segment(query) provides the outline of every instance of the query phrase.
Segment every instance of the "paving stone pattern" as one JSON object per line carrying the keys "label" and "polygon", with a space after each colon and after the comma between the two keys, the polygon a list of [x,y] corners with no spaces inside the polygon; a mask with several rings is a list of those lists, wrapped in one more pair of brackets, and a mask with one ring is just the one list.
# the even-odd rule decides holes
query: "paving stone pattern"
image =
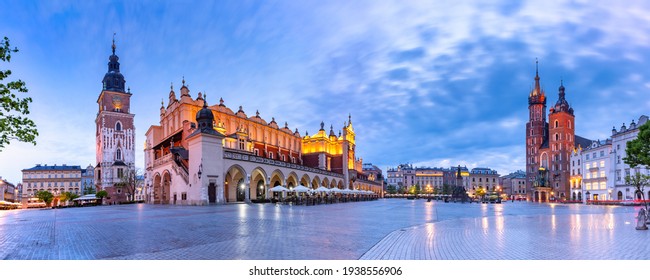
{"label": "paving stone pattern", "polygon": [[230,259],[331,259],[344,260],[367,259],[612,259],[650,259],[649,231],[638,231],[634,229],[637,208],[599,206],[538,204],[523,202],[496,204],[471,204],[428,202],[423,200],[385,199],[376,201],[310,206],[299,206],[264,204],[238,204],[198,207],[146,204],[56,209],[39,209],[0,211],[0,259],[37,260],[130,259],[165,260]]}

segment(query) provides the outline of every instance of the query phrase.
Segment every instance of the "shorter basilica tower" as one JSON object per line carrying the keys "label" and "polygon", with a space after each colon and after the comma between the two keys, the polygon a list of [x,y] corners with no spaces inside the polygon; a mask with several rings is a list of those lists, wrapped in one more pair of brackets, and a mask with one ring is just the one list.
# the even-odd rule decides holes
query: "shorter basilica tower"
{"label": "shorter basilica tower", "polygon": [[95,180],[97,190],[105,190],[109,193],[104,203],[113,203],[126,200],[126,195],[123,190],[114,187],[128,171],[134,169],[135,153],[135,138],[134,115],[130,113],[130,100],[131,94],[130,89],[126,90],[124,77],[120,72],[119,57],[115,54],[116,46],[113,38],[112,53],[109,57],[108,70],[102,81],[103,88],[97,100],[99,106],[96,121],[96,153]]}

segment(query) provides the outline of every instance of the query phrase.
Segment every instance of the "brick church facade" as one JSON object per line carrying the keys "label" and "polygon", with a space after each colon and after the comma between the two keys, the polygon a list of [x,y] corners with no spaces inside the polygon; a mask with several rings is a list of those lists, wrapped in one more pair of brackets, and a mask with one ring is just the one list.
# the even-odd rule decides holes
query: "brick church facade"
{"label": "brick church facade", "polygon": [[545,202],[557,200],[566,200],[570,191],[570,154],[578,146],[587,147],[591,141],[575,134],[575,120],[574,111],[565,98],[565,88],[561,82],[559,89],[557,102],[550,108],[547,122],[546,109],[546,95],[540,84],[539,70],[536,65],[535,84],[528,97],[529,109],[529,120],[526,125],[526,187],[529,201]]}

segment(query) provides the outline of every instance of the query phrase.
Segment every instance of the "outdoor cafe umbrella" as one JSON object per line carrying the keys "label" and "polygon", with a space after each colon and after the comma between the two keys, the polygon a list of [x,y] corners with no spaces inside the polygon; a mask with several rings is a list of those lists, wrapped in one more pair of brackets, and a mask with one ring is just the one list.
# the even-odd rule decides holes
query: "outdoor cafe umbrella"
{"label": "outdoor cafe umbrella", "polygon": [[297,193],[305,193],[310,191],[310,189],[302,185],[298,185],[300,186],[296,186],[294,189],[290,190]]}
{"label": "outdoor cafe umbrella", "polygon": [[328,189],[331,191],[329,192],[336,193],[341,193],[342,191],[341,189],[337,188]]}
{"label": "outdoor cafe umbrella", "polygon": [[269,189],[269,191],[274,192],[279,192],[288,191],[290,190],[282,186],[279,185]]}
{"label": "outdoor cafe umbrella", "polygon": [[314,191],[318,192],[322,192],[329,193],[330,191],[331,190],[322,186],[320,187],[319,187]]}

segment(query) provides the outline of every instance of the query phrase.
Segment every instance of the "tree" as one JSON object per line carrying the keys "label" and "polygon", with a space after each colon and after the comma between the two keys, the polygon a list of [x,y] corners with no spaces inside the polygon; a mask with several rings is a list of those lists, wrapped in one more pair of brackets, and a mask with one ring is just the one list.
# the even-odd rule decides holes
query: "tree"
{"label": "tree", "polygon": [[648,184],[650,181],[650,176],[648,175],[641,174],[640,172],[634,172],[636,173],[632,176],[625,176],[625,181],[627,185],[630,185],[635,187],[635,198],[639,192],[644,202],[644,207],[646,211],[647,214],[648,212],[648,208],[644,194],[644,186]]}
{"label": "tree", "polygon": [[[636,139],[627,142],[626,147],[626,157],[622,160],[633,168],[643,165],[647,167],[646,168],[650,166],[650,122],[646,122],[645,124],[639,127],[639,132]],[[631,185],[635,187],[635,197],[639,192],[644,202],[644,207],[648,215],[648,208],[644,194],[644,186],[650,182],[650,176],[641,174],[638,169],[633,176],[626,176],[625,179],[626,184]]]}
{"label": "tree", "polygon": [[[3,81],[11,75],[11,70],[0,70],[0,151],[13,140],[18,140],[36,145],[35,138],[38,134],[35,123],[24,115],[30,114],[28,104],[33,101],[30,97],[20,98],[13,91],[17,91],[20,93],[27,93],[28,91],[23,80],[11,81],[5,84]],[[8,63],[11,59],[11,53],[19,52],[17,48],[11,49],[8,37],[5,37],[0,43],[0,60]]]}
{"label": "tree", "polygon": [[411,194],[419,194],[421,190],[419,184],[415,184],[417,185],[413,185],[408,189],[408,193]]}
{"label": "tree", "polygon": [[71,192],[63,192],[60,197],[60,201],[65,202],[72,201],[80,196],[76,194]]}
{"label": "tree", "polygon": [[639,132],[636,139],[627,142],[626,151],[627,156],[623,159],[625,163],[629,165],[633,168],[641,165],[645,165],[646,167],[650,167],[650,122],[646,122],[645,124],[639,127]]}
{"label": "tree", "polygon": [[120,178],[120,182],[116,183],[115,186],[122,189],[127,196],[130,201],[134,201],[137,188],[141,183],[143,179],[140,179],[140,175],[141,171],[138,169],[128,169],[126,173]]}
{"label": "tree", "polygon": [[480,187],[475,191],[475,195],[482,198],[486,195],[486,190],[481,187]]}
{"label": "tree", "polygon": [[387,192],[390,194],[395,194],[397,193],[397,189],[396,186],[392,185],[388,185],[387,188]]}
{"label": "tree", "polygon": [[51,206],[51,203],[54,198],[54,195],[48,191],[42,190],[43,191],[39,191],[36,193],[36,197],[40,199],[41,201],[45,202],[48,207]]}
{"label": "tree", "polygon": [[100,205],[103,204],[103,199],[108,196],[108,195],[107,191],[103,190],[99,191],[94,195],[100,200]]}

